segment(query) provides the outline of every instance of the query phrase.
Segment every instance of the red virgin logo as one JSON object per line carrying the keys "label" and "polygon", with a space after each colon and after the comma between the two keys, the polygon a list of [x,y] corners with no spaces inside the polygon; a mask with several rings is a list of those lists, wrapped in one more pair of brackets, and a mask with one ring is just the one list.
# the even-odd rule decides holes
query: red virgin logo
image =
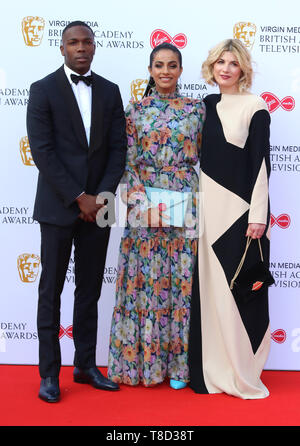
{"label": "red virgin logo", "polygon": [[269,112],[272,113],[278,109],[280,107],[281,107],[286,111],[291,111],[294,109],[295,105],[295,101],[293,97],[289,96],[284,97],[282,100],[279,100],[275,94],[269,92],[265,92],[261,94],[261,96],[267,104]]}
{"label": "red virgin logo", "polygon": [[281,329],[278,329],[271,333],[271,337],[275,342],[280,344],[285,342],[286,338],[286,334],[285,330]]}
{"label": "red virgin logo", "polygon": [[271,215],[271,226],[272,228],[275,224],[278,225],[281,229],[285,229],[289,227],[291,222],[290,216],[287,214],[281,214],[276,218],[272,213]]}
{"label": "red virgin logo", "polygon": [[66,329],[61,325],[60,324],[59,339],[60,339],[65,335],[71,339],[73,339],[73,326],[71,325],[66,328]]}
{"label": "red virgin logo", "polygon": [[185,34],[181,33],[177,34],[173,37],[172,37],[165,31],[160,29],[156,29],[151,33],[150,40],[150,44],[152,48],[154,48],[160,44],[167,42],[168,43],[172,44],[178,48],[182,49],[183,48],[187,45],[187,38]]}

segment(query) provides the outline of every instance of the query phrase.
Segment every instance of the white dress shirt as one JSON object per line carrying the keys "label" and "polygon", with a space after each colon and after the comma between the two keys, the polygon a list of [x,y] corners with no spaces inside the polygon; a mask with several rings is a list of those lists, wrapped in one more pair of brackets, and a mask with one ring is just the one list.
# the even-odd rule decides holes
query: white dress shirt
{"label": "white dress shirt", "polygon": [[[92,93],[91,86],[87,86],[83,81],[79,81],[77,85],[71,80],[71,74],[79,75],[68,67],[64,64],[65,73],[70,83],[79,107],[85,130],[88,144],[89,146],[90,138],[91,119],[91,115]],[[83,75],[87,76],[91,74],[91,69]],[[77,198],[85,192],[83,191]]]}
{"label": "white dress shirt", "polygon": [[[91,86],[87,86],[83,81],[79,81],[77,85],[71,80],[71,74],[79,75],[64,64],[65,73],[70,83],[77,101],[83,122],[86,134],[87,140],[89,146],[90,140],[91,116],[92,92]],[[91,69],[83,75],[87,76],[91,74]]]}

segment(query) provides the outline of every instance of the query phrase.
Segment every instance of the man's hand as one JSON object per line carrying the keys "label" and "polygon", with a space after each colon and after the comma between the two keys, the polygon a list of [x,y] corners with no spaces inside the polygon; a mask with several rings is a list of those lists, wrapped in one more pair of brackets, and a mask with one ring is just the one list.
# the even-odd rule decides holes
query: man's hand
{"label": "man's hand", "polygon": [[96,217],[98,210],[102,208],[105,204],[98,203],[96,202],[97,196],[91,195],[84,193],[83,194],[79,196],[76,200],[81,212],[79,216],[79,218],[80,218],[87,222],[94,222],[96,221]]}

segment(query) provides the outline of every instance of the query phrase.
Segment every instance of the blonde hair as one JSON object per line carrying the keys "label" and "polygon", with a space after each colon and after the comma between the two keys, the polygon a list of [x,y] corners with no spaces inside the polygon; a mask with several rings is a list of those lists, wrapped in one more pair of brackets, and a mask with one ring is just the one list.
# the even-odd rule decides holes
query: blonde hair
{"label": "blonde hair", "polygon": [[221,57],[224,52],[228,51],[232,53],[237,59],[239,64],[242,71],[241,76],[239,80],[239,92],[250,90],[252,84],[253,72],[251,57],[250,53],[241,41],[237,39],[226,39],[218,44],[210,50],[208,56],[206,60],[202,65],[202,75],[206,82],[210,85],[217,85],[213,76],[213,68],[216,61]]}

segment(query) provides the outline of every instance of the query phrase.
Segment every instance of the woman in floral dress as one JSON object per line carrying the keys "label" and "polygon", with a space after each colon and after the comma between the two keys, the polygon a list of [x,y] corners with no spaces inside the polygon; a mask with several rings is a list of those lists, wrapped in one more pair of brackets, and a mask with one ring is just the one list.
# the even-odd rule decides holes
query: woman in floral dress
{"label": "woman in floral dress", "polygon": [[[188,357],[188,341],[192,277],[197,251],[197,228],[193,223],[196,219],[198,176],[194,167],[198,162],[199,149],[205,110],[202,101],[181,97],[178,91],[177,82],[182,70],[181,52],[172,45],[164,43],[155,48],[151,53],[149,70],[151,77],[143,99],[129,104],[126,110],[128,145],[127,164],[122,182],[127,186],[128,221],[120,246],[115,305],[112,320],[108,366],[108,377],[116,382],[134,385],[141,383],[146,386],[151,386],[162,382],[167,375],[173,388],[183,388],[189,380]],[[153,206],[146,196],[146,186],[192,193],[188,203],[184,227],[170,226],[164,218],[163,208]]]}

